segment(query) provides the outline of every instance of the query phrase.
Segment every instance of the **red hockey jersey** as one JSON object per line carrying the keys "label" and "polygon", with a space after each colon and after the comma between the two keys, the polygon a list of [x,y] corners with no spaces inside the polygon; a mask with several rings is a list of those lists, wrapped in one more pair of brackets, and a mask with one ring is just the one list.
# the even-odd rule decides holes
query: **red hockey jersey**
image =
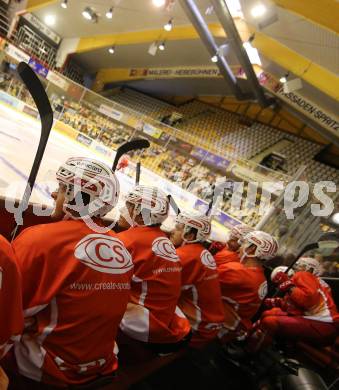
{"label": "red hockey jersey", "polygon": [[182,265],[182,290],[179,302],[179,306],[189,320],[192,327],[193,333],[190,345],[198,347],[215,338],[224,320],[224,311],[221,298],[221,294],[216,265],[212,254],[199,243],[185,245],[176,249]]}
{"label": "red hockey jersey", "polygon": [[97,234],[81,220],[68,220],[29,228],[23,231],[14,242],[13,246],[23,278],[23,304],[26,326],[20,343],[15,344],[15,353],[19,369],[22,374],[35,380],[57,385],[86,382],[101,374],[108,374],[117,369],[117,359],[115,353],[115,339],[118,327],[127,305],[130,292],[130,281],[134,270],[130,255],[115,233]]}
{"label": "red hockey jersey", "polygon": [[218,267],[218,271],[223,303],[225,311],[225,320],[224,325],[226,329],[235,330],[241,323],[245,329],[251,328],[251,319],[259,308],[262,301],[266,295],[267,291],[267,282],[262,268],[258,267],[247,267],[243,264],[239,262],[229,262]]}
{"label": "red hockey jersey", "polygon": [[185,337],[190,332],[190,326],[188,321],[177,306],[181,288],[181,265],[173,244],[161,230],[157,227],[140,226],[131,228],[118,234],[119,237],[131,254],[134,265],[134,273],[131,288],[131,298],[120,326],[123,332],[129,336],[140,341],[163,344],[164,343],[176,343]]}
{"label": "red hockey jersey", "polygon": [[21,279],[14,254],[10,244],[4,237],[0,236],[0,359],[7,352],[15,340],[19,340],[23,327],[22,295],[21,292]]}
{"label": "red hockey jersey", "polygon": [[218,267],[223,264],[231,262],[239,262],[240,260],[238,253],[233,251],[229,250],[227,246],[214,255],[214,258],[216,263]]}
{"label": "red hockey jersey", "polygon": [[326,283],[316,276],[306,271],[299,271],[294,274],[291,280],[295,286],[286,297],[287,299],[292,301],[293,304],[303,312],[303,317],[313,320],[325,322],[339,322],[339,314],[333,299],[330,287]]}

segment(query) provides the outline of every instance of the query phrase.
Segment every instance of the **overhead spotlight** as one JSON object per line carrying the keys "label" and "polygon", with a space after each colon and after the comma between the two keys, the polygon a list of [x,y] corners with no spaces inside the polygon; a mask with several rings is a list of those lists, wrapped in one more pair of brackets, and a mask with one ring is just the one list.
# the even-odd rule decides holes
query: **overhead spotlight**
{"label": "overhead spotlight", "polygon": [[113,7],[111,7],[106,13],[106,15],[105,13],[107,19],[112,19],[113,15]]}
{"label": "overhead spotlight", "polygon": [[55,15],[46,15],[46,18],[45,16],[44,21],[47,26],[51,26],[55,25],[56,19]]}
{"label": "overhead spotlight", "polygon": [[158,47],[160,49],[158,50],[164,51],[165,49],[165,42],[161,42],[163,43],[160,43]]}
{"label": "overhead spotlight", "polygon": [[173,29],[173,19],[170,19],[164,26],[164,30],[169,32],[170,31]]}
{"label": "overhead spotlight", "polygon": [[336,212],[336,213],[332,215],[331,220],[333,224],[334,222],[334,224],[339,226],[339,212]]}
{"label": "overhead spotlight", "polygon": [[152,2],[154,6],[159,8],[165,5],[166,4],[166,0],[152,0]]}
{"label": "overhead spotlight", "polygon": [[91,8],[90,7],[86,7],[83,11],[82,14],[85,19],[90,20],[94,22],[97,22],[98,20],[98,16],[95,11]]}
{"label": "overhead spotlight", "polygon": [[289,72],[288,72],[278,80],[282,83],[286,83],[287,81],[288,75],[289,77]]}
{"label": "overhead spotlight", "polygon": [[251,10],[251,14],[254,18],[258,18],[263,16],[266,13],[267,9],[265,5],[260,3],[257,3]]}
{"label": "overhead spotlight", "polygon": [[110,54],[114,54],[115,52],[115,47],[113,46],[109,48],[108,51]]}
{"label": "overhead spotlight", "polygon": [[218,62],[218,57],[219,56],[215,55],[211,57],[211,61],[214,63]]}
{"label": "overhead spotlight", "polygon": [[63,0],[61,3],[61,7],[65,9],[68,7],[68,0]]}
{"label": "overhead spotlight", "polygon": [[85,19],[90,20],[92,19],[92,14],[93,10],[92,12],[91,8],[87,7],[83,10],[82,14]]}

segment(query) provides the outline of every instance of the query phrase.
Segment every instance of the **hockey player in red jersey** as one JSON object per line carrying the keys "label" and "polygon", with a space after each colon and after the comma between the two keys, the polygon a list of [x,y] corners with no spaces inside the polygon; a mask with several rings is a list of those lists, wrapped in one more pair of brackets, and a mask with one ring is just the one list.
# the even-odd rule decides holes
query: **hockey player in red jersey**
{"label": "hockey player in red jersey", "polygon": [[133,227],[117,235],[119,237],[131,254],[134,265],[134,273],[131,288],[131,298],[120,326],[121,330],[128,336],[145,343],[154,350],[158,352],[170,352],[176,350],[184,343],[190,332],[190,324],[177,305],[181,289],[181,265],[177,254],[173,245],[166,235],[160,228],[161,223],[168,217],[169,203],[167,196],[160,190],[155,187],[137,186],[126,195],[126,204],[125,217]]}
{"label": "hockey player in red jersey", "polygon": [[215,338],[224,320],[224,311],[221,298],[220,288],[216,266],[214,259],[211,253],[202,246],[201,242],[206,240],[210,234],[211,228],[210,218],[204,215],[195,215],[181,212],[176,219],[176,224],[175,228],[171,234],[171,239],[173,243],[177,248],[177,253],[180,259],[182,267],[182,289],[179,302],[179,306],[189,320],[192,328],[193,333],[190,345],[193,347],[201,347]]}
{"label": "hockey player in red jersey", "polygon": [[240,257],[240,262],[230,262],[222,264],[218,267],[218,271],[225,314],[224,328],[219,332],[219,336],[225,342],[236,338],[240,338],[246,335],[248,331],[252,326],[251,320],[259,308],[262,301],[266,295],[267,291],[267,283],[262,266],[263,262],[275,256],[278,249],[278,243],[272,236],[267,233],[260,231],[252,231],[243,238],[239,253]]}
{"label": "hockey player in red jersey", "polygon": [[21,279],[14,254],[10,244],[4,237],[0,236],[0,359],[5,355],[12,345],[14,341],[19,339],[23,328],[22,294],[21,293]]}
{"label": "hockey player in red jersey", "polygon": [[[115,341],[116,333],[128,301],[130,292],[130,282],[133,271],[131,256],[116,235],[110,231],[105,233],[100,219],[116,206],[119,194],[119,182],[109,167],[98,161],[86,158],[70,158],[59,169],[56,175],[59,186],[53,218],[60,219],[63,215],[63,220],[54,223],[26,228],[14,241],[13,246],[23,278],[23,306],[26,326],[20,342],[15,344],[15,354],[19,372],[25,377],[36,381],[63,387],[68,385],[85,383],[104,375],[113,373],[117,368]],[[93,230],[92,226],[103,228],[100,232]]]}
{"label": "hockey player in red jersey", "polygon": [[214,256],[217,266],[225,263],[237,261],[238,263],[240,259],[239,256],[240,243],[238,242],[247,234],[255,230],[245,225],[237,225],[231,229],[230,235],[225,247],[215,254]]}
{"label": "hockey player in red jersey", "polygon": [[279,290],[284,294],[283,298],[278,297],[274,298],[266,298],[265,304],[270,310],[265,311],[256,327],[256,331],[251,338],[257,340],[256,349],[270,344],[275,336],[287,340],[299,340],[308,341],[322,345],[331,344],[335,339],[339,325],[339,315],[331,293],[330,287],[318,277],[320,267],[319,263],[316,259],[309,257],[302,257],[296,263],[294,267],[295,273],[292,277],[282,271],[274,274],[272,280],[277,285]]}

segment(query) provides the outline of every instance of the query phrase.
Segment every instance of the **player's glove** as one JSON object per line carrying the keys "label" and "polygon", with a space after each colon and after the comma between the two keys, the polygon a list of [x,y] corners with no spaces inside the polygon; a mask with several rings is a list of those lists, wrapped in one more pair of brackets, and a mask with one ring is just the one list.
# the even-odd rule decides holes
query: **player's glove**
{"label": "player's glove", "polygon": [[279,285],[289,280],[288,274],[284,272],[279,272],[272,278],[272,282]]}
{"label": "player's glove", "polygon": [[294,283],[290,280],[288,280],[284,282],[280,284],[279,283],[278,289],[282,292],[288,292],[291,288],[295,287]]}
{"label": "player's glove", "polygon": [[280,298],[266,298],[264,301],[264,305],[268,308],[272,308],[281,307],[282,305],[282,299]]}

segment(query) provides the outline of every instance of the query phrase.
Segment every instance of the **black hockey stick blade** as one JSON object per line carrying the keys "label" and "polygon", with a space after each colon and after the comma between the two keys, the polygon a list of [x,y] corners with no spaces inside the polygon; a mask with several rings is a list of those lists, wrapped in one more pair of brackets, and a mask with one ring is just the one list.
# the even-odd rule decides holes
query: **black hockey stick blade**
{"label": "black hockey stick blade", "polygon": [[139,162],[137,162],[136,167],[136,173],[135,184],[136,186],[139,185],[140,181],[141,167],[141,163]]}
{"label": "black hockey stick blade", "polygon": [[214,199],[216,187],[214,184],[212,188],[213,193],[212,194],[212,198],[208,205],[208,207],[206,211],[206,216],[210,216],[211,211],[213,207],[214,201]]}
{"label": "black hockey stick blade", "polygon": [[172,195],[168,195],[167,197],[170,205],[173,209],[175,211],[176,215],[179,215],[181,211],[180,210],[174,199]]}
{"label": "black hockey stick blade", "polygon": [[144,139],[137,139],[130,141],[123,144],[117,149],[115,158],[113,163],[112,170],[114,173],[116,169],[119,161],[122,156],[130,151],[135,150],[144,149],[150,147],[150,144],[148,140]]}
{"label": "black hockey stick blade", "polygon": [[29,65],[24,62],[20,62],[17,68],[18,74],[22,81],[25,85],[33,99],[39,112],[41,124],[41,133],[38,147],[34,161],[28,179],[23,198],[18,208],[21,213],[21,221],[16,221],[16,226],[12,234],[12,239],[14,239],[18,230],[19,225],[23,224],[22,217],[23,212],[28,208],[29,201],[36,179],[37,175],[44,153],[51,130],[53,123],[53,112],[47,95],[41,82]]}

